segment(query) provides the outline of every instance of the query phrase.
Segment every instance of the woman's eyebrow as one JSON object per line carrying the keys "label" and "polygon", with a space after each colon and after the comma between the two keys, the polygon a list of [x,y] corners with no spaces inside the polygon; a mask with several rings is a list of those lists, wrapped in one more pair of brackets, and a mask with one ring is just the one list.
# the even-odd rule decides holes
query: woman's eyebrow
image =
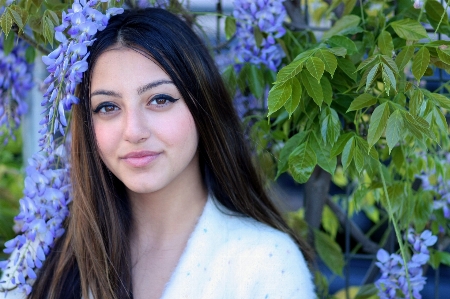
{"label": "woman's eyebrow", "polygon": [[[163,84],[173,84],[173,82],[169,80],[160,80],[158,81],[152,82],[138,88],[138,94],[140,95],[148,90],[156,87]],[[121,98],[122,96],[121,94],[114,91],[99,89],[101,90],[97,90],[92,93],[91,92],[91,97],[95,96],[96,95],[104,95]]]}
{"label": "woman's eyebrow", "polygon": [[173,82],[169,80],[161,80],[153,82],[152,82],[143,86],[139,88],[138,89],[138,94],[140,95],[148,90],[163,84],[173,84]]}

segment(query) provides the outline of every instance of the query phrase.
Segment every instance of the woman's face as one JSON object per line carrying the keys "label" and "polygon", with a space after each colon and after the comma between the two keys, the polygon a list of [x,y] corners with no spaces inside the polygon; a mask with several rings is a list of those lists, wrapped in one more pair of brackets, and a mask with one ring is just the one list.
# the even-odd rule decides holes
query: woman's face
{"label": "woman's face", "polygon": [[102,160],[108,168],[130,191],[138,194],[155,192],[168,187],[175,188],[180,184],[187,183],[191,180],[199,177],[199,165],[197,152],[198,136],[193,118],[184,100],[168,75],[156,64],[150,59],[131,49],[125,48],[109,49],[100,55],[93,69],[91,85],[91,102],[95,135]]}

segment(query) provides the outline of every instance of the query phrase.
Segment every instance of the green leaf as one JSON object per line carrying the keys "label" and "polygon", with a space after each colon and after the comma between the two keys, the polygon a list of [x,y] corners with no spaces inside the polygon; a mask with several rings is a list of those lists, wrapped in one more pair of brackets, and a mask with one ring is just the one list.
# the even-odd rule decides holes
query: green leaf
{"label": "green leaf", "polygon": [[306,58],[302,58],[304,59],[297,60],[282,68],[277,75],[276,83],[281,83],[285,81],[289,80],[293,77],[294,77],[299,73],[300,73],[303,68],[304,60],[305,62]]}
{"label": "green leaf", "polygon": [[345,145],[343,150],[342,153],[342,158],[341,163],[342,161],[343,170],[347,169],[353,159],[355,152],[355,142],[354,137],[351,137]]}
{"label": "green leaf", "polygon": [[234,96],[235,92],[236,92],[237,82],[236,74],[234,70],[234,66],[233,65],[229,65],[222,74],[222,77],[226,84],[226,86],[230,94],[230,95]]}
{"label": "green leaf", "polygon": [[7,37],[5,41],[4,40],[3,49],[4,55],[9,55],[14,48],[15,42],[15,34],[12,30],[9,35]]}
{"label": "green leaf", "polygon": [[236,19],[230,16],[227,16],[225,20],[225,30],[226,38],[229,39],[235,34],[236,30]]}
{"label": "green leaf", "polygon": [[364,153],[368,153],[371,158],[378,161],[379,158],[378,153],[373,147],[369,149],[369,145],[367,141],[361,137],[360,136],[356,136],[356,142],[358,147],[362,149]]}
{"label": "green leaf", "polygon": [[278,178],[280,174],[284,173],[288,168],[288,160],[290,155],[295,148],[301,144],[301,143],[305,138],[307,134],[306,132],[300,132],[290,138],[285,144],[281,150],[278,162],[278,169],[276,177]]}
{"label": "green leaf", "polygon": [[445,117],[441,110],[437,107],[434,107],[433,112],[434,117],[436,125],[437,125],[442,133],[447,135],[449,134],[449,130],[447,122]]}
{"label": "green leaf", "polygon": [[346,49],[348,54],[350,55],[354,54],[358,52],[358,50],[354,42],[350,39],[344,36],[340,35],[336,35],[331,37],[330,37],[327,42],[333,47],[333,46],[338,47],[342,47]]}
{"label": "green leaf", "polygon": [[338,275],[342,276],[343,268],[345,264],[343,255],[340,246],[330,237],[326,234],[318,230],[314,230],[314,246],[319,256],[328,268],[334,273]]}
{"label": "green leaf", "polygon": [[344,57],[346,56],[347,52],[347,50],[345,48],[341,47],[335,47],[327,49],[332,53],[337,56]]}
{"label": "green leaf", "polygon": [[43,27],[42,28],[43,34],[45,39],[53,46],[54,30],[54,25],[52,21],[47,17],[44,17],[42,24]]}
{"label": "green leaf", "polygon": [[392,58],[386,55],[381,55],[381,58],[384,63],[387,64],[392,71],[393,72],[396,74],[398,74],[399,70],[396,64]]}
{"label": "green leaf", "polygon": [[281,84],[277,84],[273,86],[269,92],[268,99],[268,111],[269,109],[268,116],[269,116],[281,108],[286,103],[290,96],[291,96],[292,92],[291,82],[289,81],[288,81]]}
{"label": "green leaf", "polygon": [[446,109],[450,109],[450,99],[443,95],[436,93],[431,93],[432,99],[437,105],[441,107]]}
{"label": "green leaf", "polygon": [[299,105],[302,94],[302,87],[300,83],[296,77],[293,77],[290,82],[291,82],[292,88],[292,93],[289,99],[285,104],[285,108],[288,112],[290,117],[298,106]]}
{"label": "green leaf", "polygon": [[367,92],[367,91],[372,84],[373,80],[375,79],[378,72],[379,67],[380,69],[380,64],[381,63],[377,64],[369,71],[366,82],[365,92]]}
{"label": "green leaf", "polygon": [[334,239],[336,236],[339,226],[339,221],[338,219],[331,209],[326,205],[325,205],[322,211],[322,218],[321,216],[322,221],[322,225],[325,231],[329,233],[330,236]]}
{"label": "green leaf", "polygon": [[367,285],[363,285],[363,286],[359,288],[358,292],[354,298],[355,299],[371,299],[378,294],[378,288],[373,284],[369,284]]}
{"label": "green leaf", "polygon": [[450,55],[449,51],[444,51],[439,48],[437,48],[437,52],[440,60],[446,64],[449,64],[450,66]]}
{"label": "green leaf", "polygon": [[432,132],[428,130],[429,128],[429,124],[422,118],[418,116],[413,115],[407,112],[403,112],[402,115],[406,127],[409,131],[412,134],[419,140],[423,140],[423,135],[428,136],[433,139],[433,135]]}
{"label": "green leaf", "polygon": [[349,29],[349,28],[358,26],[360,22],[361,18],[355,15],[347,15],[337,20],[333,27],[326,32],[324,33],[322,38],[325,40],[331,37],[339,34],[344,31]]}
{"label": "green leaf", "polygon": [[386,31],[382,31],[378,38],[378,46],[380,50],[381,53],[390,57],[392,57],[392,52],[393,54],[394,47],[390,33]]}
{"label": "green leaf", "polygon": [[311,146],[315,153],[317,158],[317,162],[320,167],[324,170],[333,175],[336,169],[337,163],[337,158],[330,155],[330,147],[327,146],[322,143],[316,135],[317,134],[313,134],[314,138],[311,138]]}
{"label": "green leaf", "polygon": [[362,149],[356,145],[358,144],[356,142],[355,144],[354,157],[354,161],[356,169],[357,169],[358,173],[361,173],[364,168],[364,157],[366,153],[363,153]]}
{"label": "green leaf", "polygon": [[376,55],[372,56],[361,62],[356,70],[357,71],[361,70],[366,67],[370,64],[375,61],[375,59],[379,58],[379,55]]}
{"label": "green leaf", "polygon": [[335,56],[328,50],[324,49],[320,49],[316,52],[315,57],[321,59],[324,64],[325,70],[333,77],[335,71],[337,67],[337,60]]}
{"label": "green leaf", "polygon": [[401,169],[402,166],[405,161],[405,157],[403,151],[401,147],[394,147],[392,151],[392,159],[394,163],[395,166],[399,169]]}
{"label": "green leaf", "polygon": [[430,62],[430,54],[427,48],[426,47],[422,47],[417,53],[415,57],[414,58],[412,66],[412,72],[416,80],[420,80],[424,74]]}
{"label": "green leaf", "polygon": [[358,110],[364,108],[369,107],[376,104],[377,102],[377,98],[373,97],[371,94],[365,93],[357,97],[351,104],[347,111],[347,112],[352,111]]}
{"label": "green leaf", "polygon": [[389,152],[390,154],[392,150],[402,138],[404,134],[403,135],[404,131],[403,119],[399,110],[395,110],[391,115],[388,120],[386,130],[386,135],[387,143],[389,148]]}
{"label": "green leaf", "polygon": [[321,107],[323,100],[323,94],[322,89],[320,85],[316,79],[308,72],[301,72],[300,75],[302,84],[304,85],[309,96],[313,98],[314,102],[320,107]]}
{"label": "green leaf", "polygon": [[316,57],[310,57],[306,62],[306,67],[310,74],[319,81],[323,75],[323,74],[325,67],[325,66],[321,59],[320,59]]}
{"label": "green leaf", "polygon": [[410,113],[414,115],[418,115],[420,111],[420,108],[422,104],[424,99],[424,95],[420,89],[414,89],[416,90],[412,91],[410,100],[409,105],[409,109]]}
{"label": "green leaf", "polygon": [[439,254],[440,262],[443,264],[447,266],[450,266],[450,253],[441,251],[437,252],[438,256]]}
{"label": "green leaf", "polygon": [[258,25],[254,25],[256,26],[253,26],[253,32],[255,40],[257,46],[260,47],[264,38],[264,37],[261,31],[260,30]]}
{"label": "green leaf", "polygon": [[340,137],[338,139],[332,148],[330,153],[332,157],[334,157],[342,153],[343,150],[348,141],[354,136],[354,133],[352,132],[338,136]]}
{"label": "green leaf", "polygon": [[36,52],[34,47],[27,47],[25,54],[25,56],[27,63],[31,64],[34,63],[36,55]]}
{"label": "green leaf", "polygon": [[265,85],[263,73],[259,67],[253,64],[251,64],[249,70],[247,80],[248,78],[248,82],[249,88],[251,92],[256,98],[260,99],[263,97],[264,93]]}
{"label": "green leaf", "polygon": [[0,24],[2,29],[5,34],[5,36],[8,36],[10,31],[13,24],[13,20],[9,10],[5,10],[2,15],[0,19]]}
{"label": "green leaf", "polygon": [[406,18],[401,20],[393,22],[390,24],[399,37],[400,37],[406,40],[419,40],[423,38],[428,38],[428,36],[424,27],[417,21],[412,19]]}
{"label": "green leaf", "polygon": [[[390,85],[396,90],[396,81],[395,76],[390,67],[383,63],[383,65],[382,63],[384,77],[386,76],[389,80]],[[387,82],[384,83],[387,84]],[[386,93],[389,94],[389,92]]]}
{"label": "green leaf", "polygon": [[306,183],[311,175],[317,163],[317,159],[315,153],[309,145],[309,141],[305,141],[296,148],[294,150],[289,157],[289,169],[292,176],[296,182],[301,183]]}
{"label": "green leaf", "polygon": [[333,110],[334,113],[328,112],[328,110],[332,109],[327,107],[325,111],[327,111],[327,115],[322,121],[321,128],[321,133],[323,140],[325,144],[329,144],[332,146],[336,141],[339,136],[341,127],[340,124],[338,116],[337,118],[337,113]]}
{"label": "green leaf", "polygon": [[331,105],[332,99],[333,94],[331,84],[328,79],[324,76],[323,75],[320,81],[320,84],[322,88],[323,95],[323,99],[325,103],[329,106]]}
{"label": "green leaf", "polygon": [[437,1],[433,0],[427,0],[425,3],[426,14],[425,14],[430,23],[431,26],[436,30],[439,23],[441,22],[440,26],[444,25],[448,25],[448,23],[449,23],[447,14],[444,9],[442,5]]}
{"label": "green leaf", "polygon": [[[14,20],[14,23],[22,30],[24,26],[22,19],[19,13],[11,8],[12,7],[8,7],[8,11],[9,11]],[[18,7],[19,9],[21,8],[19,7]]]}
{"label": "green leaf", "polygon": [[357,77],[355,65],[349,60],[342,58],[338,58],[338,65],[341,70],[350,78],[355,82]]}
{"label": "green leaf", "polygon": [[408,62],[411,60],[414,54],[414,46],[406,46],[397,56],[395,60],[396,63],[399,69],[399,70],[403,71]]}
{"label": "green leaf", "polygon": [[370,147],[372,147],[380,138],[386,126],[389,115],[389,107],[386,102],[377,107],[374,111],[371,117],[368,131],[368,135],[367,140]]}

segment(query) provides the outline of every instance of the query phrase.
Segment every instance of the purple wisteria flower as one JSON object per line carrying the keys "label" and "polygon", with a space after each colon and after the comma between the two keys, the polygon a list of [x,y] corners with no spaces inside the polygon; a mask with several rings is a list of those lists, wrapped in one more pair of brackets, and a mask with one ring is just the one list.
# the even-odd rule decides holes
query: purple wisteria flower
{"label": "purple wisteria flower", "polygon": [[[425,172],[417,176],[421,180],[422,184],[422,189],[432,191],[436,194],[433,204],[433,208],[436,210],[442,209],[444,217],[447,219],[450,219],[450,179],[445,179],[441,176],[436,175],[435,171],[433,170],[425,174]],[[446,153],[444,158],[442,160],[443,164],[450,164],[450,153]],[[435,179],[431,180],[432,176]]]}
{"label": "purple wisteria flower", "polygon": [[[236,36],[238,41],[235,50],[238,62],[249,62],[257,65],[260,64],[266,65],[271,70],[276,71],[282,59],[285,55],[280,46],[277,44],[275,39],[283,36],[286,31],[283,26],[283,22],[287,14],[281,0],[235,0],[233,15],[236,19]],[[263,35],[261,45],[258,45],[254,35],[256,27]]]}
{"label": "purple wisteria flower", "polygon": [[27,62],[25,58],[25,53],[27,45],[20,38],[11,52],[6,56],[3,47],[4,39],[4,35],[0,35],[0,136],[7,133],[3,143],[7,144],[9,136],[15,139],[13,131],[20,126],[20,119],[27,111],[27,105],[25,101],[27,94],[33,86],[32,75],[32,65]]}
{"label": "purple wisteria flower", "polygon": [[[375,284],[379,291],[378,294],[381,299],[411,298],[409,293],[408,284],[406,276],[406,271],[402,257],[396,253],[390,254],[382,248],[377,252],[377,260],[376,265],[381,269],[381,277],[377,280]],[[423,272],[422,266],[427,263],[430,257],[428,248],[436,243],[437,239],[429,230],[426,230],[419,235],[415,234],[414,229],[409,229],[406,238],[411,245],[413,254],[411,259],[407,264],[408,271],[412,293],[412,298],[418,299],[422,299],[420,292],[426,283],[426,278],[422,276]]]}
{"label": "purple wisteria flower", "polygon": [[159,8],[166,9],[168,8],[170,4],[170,0],[138,0],[137,2],[137,6],[140,8],[154,7]]}
{"label": "purple wisteria flower", "polygon": [[31,292],[30,280],[36,279],[36,270],[40,268],[45,260],[56,239],[64,233],[63,222],[69,213],[68,205],[71,201],[70,168],[65,148],[66,142],[65,130],[68,124],[65,113],[73,104],[77,104],[79,100],[74,94],[76,85],[81,82],[82,76],[88,66],[86,60],[89,55],[88,48],[93,42],[93,37],[96,32],[104,29],[112,15],[123,13],[123,8],[108,8],[105,14],[96,9],[103,2],[108,0],[75,0],[71,8],[62,13],[62,24],[55,28],[55,39],[60,42],[59,46],[47,56],[42,57],[50,74],[44,81],[48,86],[41,103],[44,109],[40,132],[41,136],[39,143],[40,151],[30,159],[26,172],[24,196],[20,201],[20,212],[16,219],[16,228],[21,228],[21,234],[6,243],[4,253],[11,253],[10,259],[0,263],[0,269],[8,271],[9,276],[5,277],[7,281],[0,281],[0,292],[5,285],[8,289],[17,288],[28,294]]}

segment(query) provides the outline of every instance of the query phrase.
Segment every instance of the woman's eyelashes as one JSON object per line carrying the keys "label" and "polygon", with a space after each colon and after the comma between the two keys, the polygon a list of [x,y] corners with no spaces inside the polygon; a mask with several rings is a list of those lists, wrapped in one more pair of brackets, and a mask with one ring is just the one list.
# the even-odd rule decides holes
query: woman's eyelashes
{"label": "woman's eyelashes", "polygon": [[[178,98],[174,98],[171,96],[164,94],[159,94],[154,96],[154,97],[150,99],[147,105],[157,109],[164,108],[173,103],[174,103],[180,99]],[[112,102],[101,102],[93,111],[94,114],[100,113],[101,114],[109,114],[117,111],[121,109],[118,106]]]}
{"label": "woman's eyelashes", "polygon": [[171,96],[164,94],[158,94],[151,98],[148,104],[149,106],[153,106],[158,108],[162,108],[165,107],[170,104],[175,102],[180,99],[178,98],[174,98]]}
{"label": "woman's eyelashes", "polygon": [[106,114],[114,112],[118,110],[119,108],[114,103],[110,102],[102,102],[104,103],[100,103],[93,111],[94,114],[100,113],[102,114]]}

